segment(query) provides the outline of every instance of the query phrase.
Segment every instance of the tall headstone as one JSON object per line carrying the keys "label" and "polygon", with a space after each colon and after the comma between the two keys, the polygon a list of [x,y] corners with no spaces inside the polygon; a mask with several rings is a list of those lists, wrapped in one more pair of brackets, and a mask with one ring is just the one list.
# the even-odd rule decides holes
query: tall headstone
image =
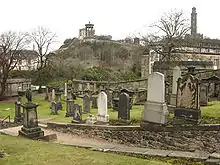
{"label": "tall headstone", "polygon": [[15,113],[14,122],[17,123],[24,121],[23,120],[23,118],[21,112],[21,96],[19,96],[17,101],[15,103]]}
{"label": "tall headstone", "polygon": [[78,104],[74,104],[74,111],[72,123],[80,123],[82,120],[82,106]]}
{"label": "tall headstone", "polygon": [[206,84],[202,84],[200,87],[200,91],[199,96],[200,106],[207,106],[208,104],[208,88]]}
{"label": "tall headstone", "polygon": [[55,101],[55,89],[52,89],[52,96],[51,101]]}
{"label": "tall headstone", "polygon": [[84,95],[83,100],[83,112],[86,113],[90,113],[90,99],[89,95],[85,94],[87,95]]}
{"label": "tall headstone", "polygon": [[67,98],[67,83],[65,83],[64,92],[64,97],[66,101]]}
{"label": "tall headstone", "polygon": [[66,102],[66,113],[65,117],[72,117],[74,114],[74,101],[70,99],[67,99]]}
{"label": "tall headstone", "polygon": [[37,109],[38,105],[39,104],[32,103],[32,95],[30,90],[26,92],[27,104],[26,102],[23,106],[22,104],[24,117],[23,122],[23,127],[19,131],[19,135],[27,138],[36,139],[41,137],[44,136],[44,133],[38,125]]}
{"label": "tall headstone", "polygon": [[174,115],[175,119],[182,119],[185,121],[187,121],[198,122],[201,116],[201,114],[199,102],[199,82],[198,78],[195,77],[194,74],[195,67],[189,67],[188,69],[188,73],[183,77],[178,79],[177,94],[177,107],[174,112]]}
{"label": "tall headstone", "polygon": [[130,99],[128,94],[123,92],[123,94],[122,92],[119,96],[119,104],[118,115],[118,119],[125,120],[130,120],[130,101],[129,101]]}
{"label": "tall headstone", "polygon": [[51,102],[51,108],[50,106],[51,112],[52,115],[57,115],[58,113],[58,107],[56,102],[54,101]]}
{"label": "tall headstone", "polygon": [[142,61],[141,59],[141,78],[147,78],[150,73],[151,75],[151,61],[150,52],[147,48],[143,53],[143,55],[141,57]]}
{"label": "tall headstone", "polygon": [[63,109],[61,99],[61,93],[56,93],[55,95],[55,99],[57,106],[57,110],[62,110]]}
{"label": "tall headstone", "polygon": [[144,122],[148,122],[160,124],[164,124],[167,123],[168,119],[168,115],[169,115],[165,101],[165,87],[164,76],[162,73],[156,72],[154,72],[148,76],[148,88],[147,101],[145,104],[144,110],[143,113],[143,120]]}
{"label": "tall headstone", "polygon": [[176,106],[176,101],[177,87],[177,82],[178,80],[181,76],[181,70],[179,66],[177,66],[173,68],[173,76],[172,87],[172,91],[170,103],[171,105]]}
{"label": "tall headstone", "polygon": [[107,122],[109,121],[108,108],[108,103],[106,102],[108,102],[107,98],[107,94],[103,91],[98,95],[98,110],[97,121],[100,122]]}

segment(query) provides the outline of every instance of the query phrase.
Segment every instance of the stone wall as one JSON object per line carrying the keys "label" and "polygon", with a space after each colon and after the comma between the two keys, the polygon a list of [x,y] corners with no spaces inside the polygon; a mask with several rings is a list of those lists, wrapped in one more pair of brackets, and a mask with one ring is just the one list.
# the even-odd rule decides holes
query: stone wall
{"label": "stone wall", "polygon": [[204,152],[205,151],[210,153],[215,152],[220,152],[220,125],[203,125],[197,126],[173,127],[175,126],[167,127],[158,126],[154,127],[147,127],[147,129],[144,129],[139,126],[103,126],[99,125],[71,124],[48,123],[48,128],[51,129],[62,132],[69,133],[76,135],[93,138],[102,139],[109,141],[132,146],[144,147],[156,149],[174,150],[187,151],[195,151],[199,150]]}

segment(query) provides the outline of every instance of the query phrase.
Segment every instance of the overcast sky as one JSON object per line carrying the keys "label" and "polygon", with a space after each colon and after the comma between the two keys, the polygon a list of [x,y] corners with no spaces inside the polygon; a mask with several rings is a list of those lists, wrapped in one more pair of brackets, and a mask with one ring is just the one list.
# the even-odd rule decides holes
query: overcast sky
{"label": "overcast sky", "polygon": [[147,27],[156,21],[166,12],[172,9],[183,10],[186,18],[190,19],[190,15],[192,7],[196,7],[197,9],[198,33],[202,33],[206,36],[213,38],[220,38],[220,23],[218,17],[220,14],[220,0],[211,0],[207,1],[203,0],[0,0],[1,7],[0,12],[1,17],[0,32],[3,32],[8,30],[25,31],[30,31],[38,26],[44,26],[57,34],[58,38],[57,37],[58,42],[53,47],[53,49],[59,48],[65,39],[69,38],[78,37],[78,30],[84,27],[84,24],[90,21],[95,24],[96,35],[104,34],[102,35],[112,35],[113,39],[120,39],[129,36],[133,37],[139,33],[147,33],[146,31]]}

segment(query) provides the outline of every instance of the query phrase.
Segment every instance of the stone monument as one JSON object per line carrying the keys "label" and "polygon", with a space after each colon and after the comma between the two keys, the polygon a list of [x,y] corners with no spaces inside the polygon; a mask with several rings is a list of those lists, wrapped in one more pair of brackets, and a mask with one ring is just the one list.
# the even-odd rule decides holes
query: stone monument
{"label": "stone monument", "polygon": [[130,99],[128,94],[123,92],[123,94],[122,92],[119,96],[119,105],[118,114],[118,118],[119,120],[123,120],[127,121],[130,120],[130,101],[129,101]]}
{"label": "stone monument", "polygon": [[206,84],[201,84],[200,87],[200,92],[199,96],[200,106],[207,106],[208,104],[208,88]]}
{"label": "stone monument", "polygon": [[86,113],[90,113],[90,99],[89,95],[86,94],[83,98],[83,112]]}
{"label": "stone monument", "polygon": [[44,133],[38,125],[37,109],[38,105],[39,104],[32,103],[32,96],[31,91],[29,88],[26,92],[27,104],[26,102],[23,106],[22,104],[24,117],[23,123],[23,127],[19,131],[19,135],[23,136],[27,138],[36,139],[41,137],[44,136]]}
{"label": "stone monument", "polygon": [[178,80],[181,76],[181,70],[179,66],[177,66],[173,68],[173,75],[172,88],[172,92],[170,100],[170,104],[174,106],[176,106],[176,102],[177,88],[177,82]]}
{"label": "stone monument", "polygon": [[57,106],[57,110],[62,110],[63,109],[61,99],[61,93],[55,93],[55,99]]}
{"label": "stone monument", "polygon": [[23,122],[23,119],[21,111],[21,98],[22,100],[21,96],[19,96],[17,101],[15,103],[15,113],[14,122],[17,123]]}
{"label": "stone monument", "polygon": [[82,120],[82,106],[78,104],[74,104],[74,113],[72,123],[80,123]]}
{"label": "stone monument", "polygon": [[198,122],[201,116],[201,114],[199,102],[199,81],[194,75],[195,67],[188,67],[188,73],[183,77],[178,79],[177,94],[177,103],[176,107],[177,107],[174,112],[174,118],[177,120],[175,121],[183,119],[184,122],[188,122],[186,121],[193,122]]}
{"label": "stone monument", "polygon": [[165,102],[165,87],[164,76],[162,73],[156,72],[154,72],[148,76],[148,88],[147,101],[145,104],[144,110],[143,113],[143,122],[147,122],[159,124],[166,124],[168,121],[168,117],[169,113],[167,109],[167,106]]}
{"label": "stone monument", "polygon": [[103,91],[102,90],[98,96],[98,110],[97,121],[99,122],[103,122],[105,123],[109,121],[108,109],[108,105],[107,101],[108,102],[107,98],[107,94]]}
{"label": "stone monument", "polygon": [[66,113],[65,117],[72,117],[74,114],[74,100],[70,99],[67,99],[66,102]]}
{"label": "stone monument", "polygon": [[54,101],[51,102],[51,108],[50,106],[51,110],[51,114],[53,115],[57,115],[58,114],[58,110],[57,103]]}

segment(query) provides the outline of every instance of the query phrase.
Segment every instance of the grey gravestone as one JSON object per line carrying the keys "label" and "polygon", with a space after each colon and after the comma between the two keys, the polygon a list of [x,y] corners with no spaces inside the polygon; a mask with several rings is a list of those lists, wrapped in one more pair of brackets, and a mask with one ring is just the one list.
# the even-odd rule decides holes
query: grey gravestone
{"label": "grey gravestone", "polygon": [[24,114],[23,125],[23,127],[19,131],[19,135],[23,136],[27,138],[36,139],[41,137],[44,136],[44,133],[38,125],[38,124],[37,110],[38,104],[31,103],[29,98],[28,96],[28,100],[29,102],[23,105],[22,104]]}
{"label": "grey gravestone", "polygon": [[61,99],[61,93],[57,93],[55,94],[56,98],[55,96],[56,100],[55,98],[57,106],[57,110],[62,110],[63,109]]}
{"label": "grey gravestone", "polygon": [[78,104],[74,104],[74,113],[72,123],[78,123],[82,121],[82,106]]}
{"label": "grey gravestone", "polygon": [[15,113],[14,122],[17,123],[24,121],[23,120],[22,114],[21,111],[21,96],[19,96],[17,101],[15,103]]}
{"label": "grey gravestone", "polygon": [[98,95],[92,95],[92,108],[98,108],[97,101]]}
{"label": "grey gravestone", "polygon": [[83,109],[84,113],[90,113],[90,97],[87,95],[86,94],[83,98]]}
{"label": "grey gravestone", "polygon": [[175,119],[181,119],[186,122],[198,122],[201,116],[201,114],[199,102],[199,81],[194,75],[194,71],[195,67],[189,67],[188,70],[188,74],[184,76],[181,78],[179,78],[177,84],[178,84],[177,89],[177,107],[174,112],[174,115]]}
{"label": "grey gravestone", "polygon": [[73,112],[74,108],[74,101],[72,100],[67,99],[66,102],[66,113],[65,117],[70,117],[74,115],[74,110]]}
{"label": "grey gravestone", "polygon": [[200,101],[199,99],[200,103],[200,106],[207,106],[208,104],[208,89],[206,85],[205,84],[200,86],[200,91],[199,95],[200,95],[199,97]]}
{"label": "grey gravestone", "polygon": [[58,110],[57,103],[54,101],[51,102],[51,108],[50,106],[51,110],[51,114],[53,115],[57,115],[58,114]]}
{"label": "grey gravestone", "polygon": [[119,95],[119,102],[118,115],[118,119],[126,120],[130,120],[130,101],[129,101],[130,99],[128,94],[123,92]]}

